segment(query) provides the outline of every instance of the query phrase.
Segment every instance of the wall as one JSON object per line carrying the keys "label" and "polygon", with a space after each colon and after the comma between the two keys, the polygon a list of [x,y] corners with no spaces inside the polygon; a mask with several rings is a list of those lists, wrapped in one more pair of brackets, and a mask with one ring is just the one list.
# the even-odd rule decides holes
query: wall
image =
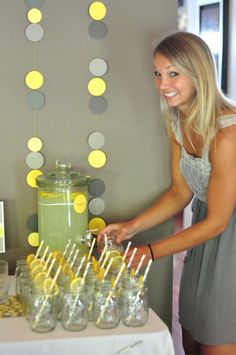
{"label": "wall", "polygon": [[[27,243],[28,234],[27,219],[31,214],[36,213],[36,190],[27,186],[26,177],[29,170],[26,164],[26,157],[29,152],[27,145],[28,139],[36,133],[43,141],[42,153],[46,159],[42,172],[52,170],[57,159],[71,161],[73,168],[94,177],[98,174],[89,166],[87,159],[90,149],[87,143],[87,136],[96,129],[97,119],[87,106],[90,96],[86,88],[91,76],[88,69],[89,63],[96,55],[96,42],[88,34],[88,29],[91,19],[88,14],[88,8],[91,2],[87,0],[54,0],[46,1],[41,9],[43,16],[41,23],[45,31],[44,38],[36,45],[37,66],[44,76],[45,80],[42,90],[46,97],[46,104],[36,117],[26,103],[26,96],[29,90],[24,83],[25,74],[33,68],[33,44],[26,39],[24,32],[28,22],[26,16],[28,9],[23,1],[16,0],[10,1],[1,1],[0,9],[1,63],[0,97],[1,119],[0,142],[1,172],[0,199],[5,203],[6,252],[3,256],[9,260],[13,273],[16,258],[33,250]],[[98,172],[107,185],[103,198],[107,208],[102,216],[107,222],[131,218],[152,202],[170,184],[168,146],[159,107],[159,98],[153,85],[152,62],[152,42],[177,29],[177,5],[171,0],[131,0],[103,1],[107,8],[107,15],[104,21],[108,28],[108,33],[100,43],[100,54],[108,63],[108,72],[104,78],[107,84],[106,98],[108,102],[108,108],[99,119],[99,128],[106,138],[105,149],[107,156],[107,164]],[[170,325],[171,305],[172,258],[166,258],[155,263],[149,276],[150,303],[163,319]],[[171,221],[137,237],[137,242],[151,241],[169,234],[173,228]]]}

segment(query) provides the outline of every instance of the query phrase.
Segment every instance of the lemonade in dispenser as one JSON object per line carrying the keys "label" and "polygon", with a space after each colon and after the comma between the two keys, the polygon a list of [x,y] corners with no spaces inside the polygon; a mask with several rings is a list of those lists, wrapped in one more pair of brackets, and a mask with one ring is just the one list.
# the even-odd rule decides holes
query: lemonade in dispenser
{"label": "lemonade in dispenser", "polygon": [[69,240],[70,239],[72,243],[76,243],[76,246],[79,250],[80,254],[84,254],[88,248],[85,244],[81,243],[81,239],[88,227],[87,192],[87,187],[90,180],[90,176],[85,176],[78,172],[71,170],[71,164],[57,161],[55,171],[50,172],[40,175],[36,178],[38,189],[38,225],[39,239],[44,241],[49,247],[51,251],[56,250],[63,251]]}

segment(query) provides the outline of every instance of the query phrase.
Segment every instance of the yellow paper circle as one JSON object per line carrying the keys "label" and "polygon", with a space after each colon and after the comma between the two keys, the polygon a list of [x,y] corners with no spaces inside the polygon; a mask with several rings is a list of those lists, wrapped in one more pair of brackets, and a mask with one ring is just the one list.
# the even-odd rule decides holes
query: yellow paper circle
{"label": "yellow paper circle", "polygon": [[94,230],[93,233],[93,234],[97,235],[100,231],[106,227],[106,225],[105,221],[101,218],[95,217],[97,218],[94,218],[89,221],[88,228],[90,230]]}
{"label": "yellow paper circle", "polygon": [[43,84],[43,75],[38,71],[32,71],[28,72],[25,78],[25,82],[28,87],[33,90],[39,89]]}
{"label": "yellow paper circle", "polygon": [[88,159],[88,161],[91,166],[95,168],[100,168],[104,166],[106,162],[106,156],[104,152],[100,150],[94,150],[89,154]]}
{"label": "yellow paper circle", "polygon": [[84,212],[86,210],[87,204],[87,200],[85,195],[84,194],[81,194],[77,195],[77,196],[74,201],[74,208],[76,212],[80,214]]}
{"label": "yellow paper circle", "polygon": [[31,8],[28,12],[27,16],[29,21],[30,21],[30,22],[35,24],[40,22],[42,18],[42,14],[40,10],[37,8]]}
{"label": "yellow paper circle", "polygon": [[106,14],[106,9],[105,5],[101,2],[96,1],[91,4],[89,8],[89,13],[92,19],[93,18],[95,20],[100,20],[104,18]]}
{"label": "yellow paper circle", "polygon": [[103,94],[106,90],[106,84],[104,80],[96,77],[96,78],[91,79],[88,84],[88,90],[91,95],[95,96],[99,96],[103,95]]}
{"label": "yellow paper circle", "polygon": [[42,147],[42,142],[40,138],[36,137],[33,137],[28,140],[28,147],[30,151],[36,152],[40,151],[40,150]]}
{"label": "yellow paper circle", "polygon": [[38,247],[39,245],[39,234],[37,232],[33,232],[29,234],[28,238],[28,242],[30,245],[34,247]]}
{"label": "yellow paper circle", "polygon": [[42,174],[43,173],[39,170],[31,170],[27,175],[27,184],[32,187],[35,188],[37,187],[36,182],[36,177]]}

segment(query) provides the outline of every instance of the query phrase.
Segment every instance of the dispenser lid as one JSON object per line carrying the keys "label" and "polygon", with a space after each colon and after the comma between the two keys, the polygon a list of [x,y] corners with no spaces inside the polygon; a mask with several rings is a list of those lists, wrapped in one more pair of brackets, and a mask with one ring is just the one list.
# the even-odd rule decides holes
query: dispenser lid
{"label": "dispenser lid", "polygon": [[81,173],[74,171],[71,170],[71,163],[63,162],[62,162],[58,160],[56,162],[55,171],[50,172],[37,176],[36,180],[37,184],[37,186],[42,187],[47,187],[51,186],[55,187],[70,186],[86,186],[90,180],[90,176],[86,176],[81,174]]}

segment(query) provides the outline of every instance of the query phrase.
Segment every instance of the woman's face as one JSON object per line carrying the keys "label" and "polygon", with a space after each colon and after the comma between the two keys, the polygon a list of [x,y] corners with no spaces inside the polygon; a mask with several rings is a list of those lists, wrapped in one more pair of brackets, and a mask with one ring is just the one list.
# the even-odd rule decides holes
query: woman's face
{"label": "woman's face", "polygon": [[154,60],[154,65],[155,85],[163,97],[166,103],[169,107],[178,108],[181,112],[186,113],[193,97],[195,92],[191,79],[187,76],[169,61],[166,57],[159,53],[156,53]]}

